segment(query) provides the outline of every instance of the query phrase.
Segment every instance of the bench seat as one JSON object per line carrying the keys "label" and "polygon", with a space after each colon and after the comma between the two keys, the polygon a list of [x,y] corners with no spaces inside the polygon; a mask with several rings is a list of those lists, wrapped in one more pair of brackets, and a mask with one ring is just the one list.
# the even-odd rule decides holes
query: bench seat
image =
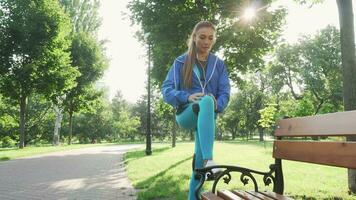
{"label": "bench seat", "polygon": [[251,191],[247,191],[231,190],[233,191],[225,190],[218,190],[217,194],[215,194],[211,192],[205,192],[201,194],[201,199],[204,200],[292,200],[291,198],[272,192],[267,191],[265,192],[260,191],[260,192]]}

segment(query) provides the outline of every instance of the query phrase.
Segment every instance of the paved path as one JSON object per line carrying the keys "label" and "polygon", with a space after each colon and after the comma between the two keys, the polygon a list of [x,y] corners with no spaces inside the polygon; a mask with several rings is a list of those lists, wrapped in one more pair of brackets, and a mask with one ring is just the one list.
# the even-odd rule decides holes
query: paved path
{"label": "paved path", "polygon": [[90,148],[73,150],[65,152],[57,152],[39,156],[0,162],[0,200],[47,200],[51,199],[56,200],[119,200],[132,200],[136,199],[135,191],[127,179],[123,162],[123,153],[130,149],[138,147],[141,145],[115,145],[111,146],[94,147]]}

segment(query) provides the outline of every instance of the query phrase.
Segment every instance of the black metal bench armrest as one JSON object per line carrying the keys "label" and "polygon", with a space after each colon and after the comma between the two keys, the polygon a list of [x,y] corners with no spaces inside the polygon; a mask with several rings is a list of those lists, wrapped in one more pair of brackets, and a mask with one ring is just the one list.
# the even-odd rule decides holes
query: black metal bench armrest
{"label": "black metal bench armrest", "polygon": [[[251,179],[254,185],[254,189],[257,193],[258,189],[258,185],[256,180],[253,175],[259,175],[263,176],[263,181],[266,186],[272,183],[275,185],[275,175],[276,167],[274,163],[269,166],[270,170],[267,172],[263,172],[255,170],[237,166],[223,165],[219,165],[202,168],[198,168],[194,170],[195,172],[195,178],[199,179],[199,183],[195,190],[195,195],[197,199],[200,199],[200,192],[206,178],[204,177],[208,177],[208,180],[213,179],[214,181],[211,192],[216,193],[216,187],[220,180],[223,179],[225,184],[229,184],[232,178],[230,172],[237,172],[241,173],[240,180],[244,185],[248,184],[248,181]],[[212,172],[213,168],[219,168],[223,170],[215,176]]]}

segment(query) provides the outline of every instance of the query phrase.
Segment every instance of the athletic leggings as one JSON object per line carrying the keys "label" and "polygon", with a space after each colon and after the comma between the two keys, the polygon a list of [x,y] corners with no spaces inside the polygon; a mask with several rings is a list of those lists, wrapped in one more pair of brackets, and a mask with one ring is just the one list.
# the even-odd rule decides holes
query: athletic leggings
{"label": "athletic leggings", "polygon": [[[203,167],[203,160],[212,159],[213,155],[213,147],[215,128],[215,122],[214,101],[211,96],[205,95],[202,99],[195,103],[190,103],[186,109],[183,112],[176,116],[176,120],[179,126],[183,127],[185,129],[196,129],[195,140],[195,168],[199,168]],[[194,178],[194,171],[191,177],[189,191],[189,200],[196,200],[195,194],[194,194],[196,186],[198,185],[199,181]],[[197,106],[193,104],[198,104],[199,112],[194,112]]]}

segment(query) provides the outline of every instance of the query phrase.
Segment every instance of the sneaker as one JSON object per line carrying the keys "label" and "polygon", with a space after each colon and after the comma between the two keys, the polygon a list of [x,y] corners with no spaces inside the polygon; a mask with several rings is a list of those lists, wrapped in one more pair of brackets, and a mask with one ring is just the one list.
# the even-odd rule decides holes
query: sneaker
{"label": "sneaker", "polygon": [[[206,180],[210,180],[215,179],[215,176],[216,178],[219,174],[219,173],[223,172],[223,169],[221,168],[215,168],[211,169],[211,170],[213,174],[208,176],[207,174],[206,176]],[[209,167],[218,165],[212,160],[208,160],[204,167]]]}

